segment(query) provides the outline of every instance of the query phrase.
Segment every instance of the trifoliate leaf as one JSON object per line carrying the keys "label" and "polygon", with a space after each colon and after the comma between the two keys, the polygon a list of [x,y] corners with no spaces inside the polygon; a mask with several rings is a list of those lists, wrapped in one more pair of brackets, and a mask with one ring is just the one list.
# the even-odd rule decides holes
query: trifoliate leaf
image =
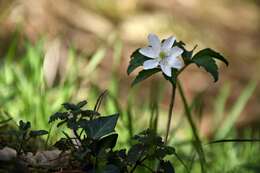
{"label": "trifoliate leaf", "polygon": [[160,71],[162,71],[158,68],[153,68],[155,69],[143,70],[139,72],[139,73],[134,80],[131,85],[133,86],[142,81],[146,79],[152,75]]}
{"label": "trifoliate leaf", "polygon": [[151,59],[143,55],[139,52],[139,49],[137,49],[137,51],[136,49],[132,55],[131,54],[131,59],[128,67],[127,72],[128,75],[138,67],[143,65],[144,61]]}
{"label": "trifoliate leaf", "polygon": [[113,115],[104,117],[100,117],[96,119],[88,121],[82,121],[80,125],[83,129],[85,129],[87,134],[91,139],[95,139],[95,140],[100,138],[113,132],[117,122],[119,114],[115,114]]}

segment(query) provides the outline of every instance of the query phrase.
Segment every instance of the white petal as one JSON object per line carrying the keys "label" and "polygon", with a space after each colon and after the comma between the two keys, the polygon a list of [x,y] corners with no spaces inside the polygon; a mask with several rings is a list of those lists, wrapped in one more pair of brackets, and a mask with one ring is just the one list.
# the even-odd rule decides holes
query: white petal
{"label": "white petal", "polygon": [[167,38],[162,44],[162,50],[166,51],[170,50],[173,45],[175,40],[176,40],[176,38],[171,36],[172,37]]}
{"label": "white petal", "polygon": [[171,67],[165,64],[161,64],[160,62],[160,66],[164,74],[165,74],[170,77],[171,77]]}
{"label": "white petal", "polygon": [[161,43],[159,38],[157,38],[159,37],[154,34],[149,34],[148,37],[150,47],[151,46],[156,50],[159,52],[161,47]]}
{"label": "white petal", "polygon": [[182,60],[178,59],[180,58],[172,57],[167,57],[167,59],[169,66],[171,66],[173,68],[180,69],[184,66]]}
{"label": "white petal", "polygon": [[181,55],[183,53],[183,49],[180,48],[176,46],[172,48],[171,47],[170,54],[169,56],[173,57],[177,57]]}
{"label": "white petal", "polygon": [[138,51],[143,55],[151,58],[155,58],[159,56],[158,55],[154,50],[152,47],[144,47],[146,48],[142,48]]}
{"label": "white petal", "polygon": [[144,69],[151,69],[155,68],[159,65],[159,61],[157,60],[149,60],[145,61],[143,65],[144,67]]}

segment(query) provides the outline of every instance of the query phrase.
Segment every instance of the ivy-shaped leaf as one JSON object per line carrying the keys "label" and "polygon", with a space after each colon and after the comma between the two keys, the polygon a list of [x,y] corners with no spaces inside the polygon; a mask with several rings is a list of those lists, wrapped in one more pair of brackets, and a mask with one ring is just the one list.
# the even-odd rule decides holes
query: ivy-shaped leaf
{"label": "ivy-shaped leaf", "polygon": [[88,136],[92,139],[96,140],[100,138],[113,132],[117,122],[119,114],[115,114],[113,115],[104,117],[100,117],[96,119],[88,121],[82,121],[80,125],[83,129],[85,129]]}
{"label": "ivy-shaped leaf", "polygon": [[115,146],[118,138],[118,134],[112,134],[108,136],[104,136],[106,137],[100,139],[97,144],[97,146],[98,150],[103,149],[101,148],[106,149],[108,148],[113,149]]}
{"label": "ivy-shaped leaf", "polygon": [[193,58],[192,59],[193,62],[200,67],[202,66],[203,68],[213,76],[215,83],[218,79],[218,67],[216,63],[215,59],[217,59],[223,62],[228,66],[228,62],[222,55],[215,51],[209,48],[205,48],[207,49],[204,49],[195,54]]}
{"label": "ivy-shaped leaf", "polygon": [[131,85],[133,86],[142,81],[146,79],[152,75],[160,71],[162,71],[158,68],[153,68],[155,69],[143,70],[139,72],[139,73],[134,80]]}
{"label": "ivy-shaped leaf", "polygon": [[131,54],[131,59],[128,67],[127,72],[128,75],[138,67],[143,65],[144,61],[151,59],[143,55],[139,52],[139,49],[137,49],[137,51],[136,49],[132,55]]}

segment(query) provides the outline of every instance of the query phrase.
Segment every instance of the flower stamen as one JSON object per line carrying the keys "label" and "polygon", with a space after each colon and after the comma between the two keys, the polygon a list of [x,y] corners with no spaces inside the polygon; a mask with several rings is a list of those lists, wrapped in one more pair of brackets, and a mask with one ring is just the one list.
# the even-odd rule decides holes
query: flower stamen
{"label": "flower stamen", "polygon": [[164,59],[167,55],[165,52],[161,51],[159,55],[160,59]]}

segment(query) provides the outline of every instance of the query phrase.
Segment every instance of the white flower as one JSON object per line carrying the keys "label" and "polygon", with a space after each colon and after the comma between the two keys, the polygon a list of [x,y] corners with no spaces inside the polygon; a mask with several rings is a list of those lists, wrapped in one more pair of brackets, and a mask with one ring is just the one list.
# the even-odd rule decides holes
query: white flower
{"label": "white flower", "polygon": [[151,58],[151,60],[147,60],[143,63],[144,69],[151,69],[159,67],[157,66],[159,65],[164,74],[165,74],[171,78],[172,68],[180,69],[183,67],[183,63],[181,59],[177,58],[183,53],[183,50],[177,46],[173,47],[172,47],[175,41],[175,37],[170,37],[166,39],[163,43],[161,43],[158,37],[154,34],[149,34],[148,36],[149,46],[144,48],[141,48],[139,51],[141,54],[147,57]]}

